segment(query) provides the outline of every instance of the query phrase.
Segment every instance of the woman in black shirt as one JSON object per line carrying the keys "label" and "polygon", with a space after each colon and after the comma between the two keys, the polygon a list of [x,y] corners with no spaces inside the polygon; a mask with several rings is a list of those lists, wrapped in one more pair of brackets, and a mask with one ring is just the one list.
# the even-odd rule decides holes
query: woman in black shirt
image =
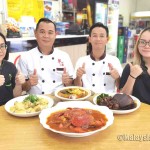
{"label": "woman in black shirt", "polygon": [[141,33],[139,37],[135,46],[134,53],[134,57],[133,64],[130,63],[126,65],[123,71],[120,83],[120,88],[121,92],[128,94],[130,94],[136,97],[142,102],[149,104],[150,104],[150,26],[149,28],[145,28]]}
{"label": "woman in black shirt", "polygon": [[17,71],[17,69],[14,64],[8,61],[7,62],[9,54],[6,43],[6,40],[3,34],[1,32],[0,34],[0,106],[3,105],[8,101],[13,98],[21,95],[22,91],[22,85],[25,81],[25,78],[23,74],[19,71]]}

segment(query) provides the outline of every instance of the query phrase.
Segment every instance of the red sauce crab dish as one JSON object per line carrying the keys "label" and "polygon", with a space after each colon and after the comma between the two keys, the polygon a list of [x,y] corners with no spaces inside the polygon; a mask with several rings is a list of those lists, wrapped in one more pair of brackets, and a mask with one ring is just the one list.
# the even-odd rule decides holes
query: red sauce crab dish
{"label": "red sauce crab dish", "polygon": [[82,137],[89,136],[96,133],[106,129],[113,124],[113,122],[114,118],[113,113],[108,107],[95,105],[88,101],[66,101],[64,102],[59,102],[53,107],[42,110],[42,111],[39,116],[40,122],[43,127],[55,133],[70,137]]}
{"label": "red sauce crab dish", "polygon": [[52,113],[47,119],[46,125],[47,123],[51,128],[56,130],[68,132],[72,132],[81,133],[88,132],[99,129],[106,125],[107,120],[108,121],[105,115],[96,110],[89,109],[75,108],[67,108],[67,109]]}

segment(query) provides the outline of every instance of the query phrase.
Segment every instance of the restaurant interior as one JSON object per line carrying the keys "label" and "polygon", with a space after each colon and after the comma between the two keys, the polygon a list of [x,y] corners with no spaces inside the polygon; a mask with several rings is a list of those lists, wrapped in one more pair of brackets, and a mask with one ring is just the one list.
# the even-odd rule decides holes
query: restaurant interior
{"label": "restaurant interior", "polygon": [[[75,86],[66,86],[51,93],[42,95],[27,94],[26,92],[22,92],[22,95],[9,101],[4,105],[0,106],[0,149],[3,150],[82,150],[114,150],[135,150],[148,149],[150,140],[150,117],[149,113],[150,109],[149,105],[140,101],[137,97],[130,95],[126,95],[117,91],[114,93],[96,93],[83,87]],[[89,29],[95,22],[101,22],[109,28],[109,40],[106,46],[106,52],[111,55],[116,56],[119,60],[123,68],[128,62],[133,60],[134,54],[134,47],[141,31],[145,28],[150,26],[150,1],[142,0],[84,0],[36,0],[32,1],[26,0],[0,0],[0,32],[4,34],[9,48],[9,60],[17,67],[18,60],[24,52],[29,51],[37,46],[37,42],[34,33],[35,28],[37,23],[40,18],[44,17],[53,21],[56,25],[57,34],[54,47],[69,54],[74,68],[79,57],[88,56]],[[123,45],[119,40],[124,37]]]}

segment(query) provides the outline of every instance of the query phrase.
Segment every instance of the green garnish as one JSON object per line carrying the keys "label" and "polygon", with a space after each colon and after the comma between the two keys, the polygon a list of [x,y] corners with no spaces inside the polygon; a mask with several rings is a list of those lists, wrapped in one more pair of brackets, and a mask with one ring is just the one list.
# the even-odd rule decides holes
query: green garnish
{"label": "green garnish", "polygon": [[24,101],[29,101],[33,103],[38,101],[40,99],[35,95],[31,94],[25,98]]}
{"label": "green garnish", "polygon": [[102,99],[105,99],[103,98],[110,96],[108,94],[104,93],[100,94],[97,98],[97,104],[100,104]]}

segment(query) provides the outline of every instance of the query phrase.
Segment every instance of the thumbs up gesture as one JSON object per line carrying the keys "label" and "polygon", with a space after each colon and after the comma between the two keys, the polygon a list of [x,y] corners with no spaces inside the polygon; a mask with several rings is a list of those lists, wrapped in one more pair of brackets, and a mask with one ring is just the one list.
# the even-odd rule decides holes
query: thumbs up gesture
{"label": "thumbs up gesture", "polygon": [[64,69],[62,76],[62,80],[63,84],[68,85],[70,83],[70,79],[71,79],[68,73],[67,72],[65,66]]}
{"label": "thumbs up gesture", "polygon": [[143,72],[142,68],[138,65],[133,65],[130,63],[128,63],[130,67],[130,75],[134,77],[135,78],[136,78]]}
{"label": "thumbs up gesture", "polygon": [[80,67],[77,69],[77,73],[76,74],[78,78],[82,78],[83,74],[85,74],[86,73],[85,68],[85,62],[84,64],[83,62],[82,67]]}
{"label": "thumbs up gesture", "polygon": [[38,79],[37,70],[35,68],[33,74],[31,74],[29,78],[31,86],[34,86],[38,84]]}
{"label": "thumbs up gesture", "polygon": [[108,63],[108,67],[109,67],[110,74],[112,77],[112,78],[116,80],[116,79],[120,78],[120,76],[118,72],[113,66],[111,63]]}
{"label": "thumbs up gesture", "polygon": [[21,71],[19,69],[16,75],[15,80],[16,85],[20,85],[24,83],[25,83],[25,78]]}
{"label": "thumbs up gesture", "polygon": [[0,86],[2,86],[4,84],[5,80],[4,76],[2,75],[0,75]]}

